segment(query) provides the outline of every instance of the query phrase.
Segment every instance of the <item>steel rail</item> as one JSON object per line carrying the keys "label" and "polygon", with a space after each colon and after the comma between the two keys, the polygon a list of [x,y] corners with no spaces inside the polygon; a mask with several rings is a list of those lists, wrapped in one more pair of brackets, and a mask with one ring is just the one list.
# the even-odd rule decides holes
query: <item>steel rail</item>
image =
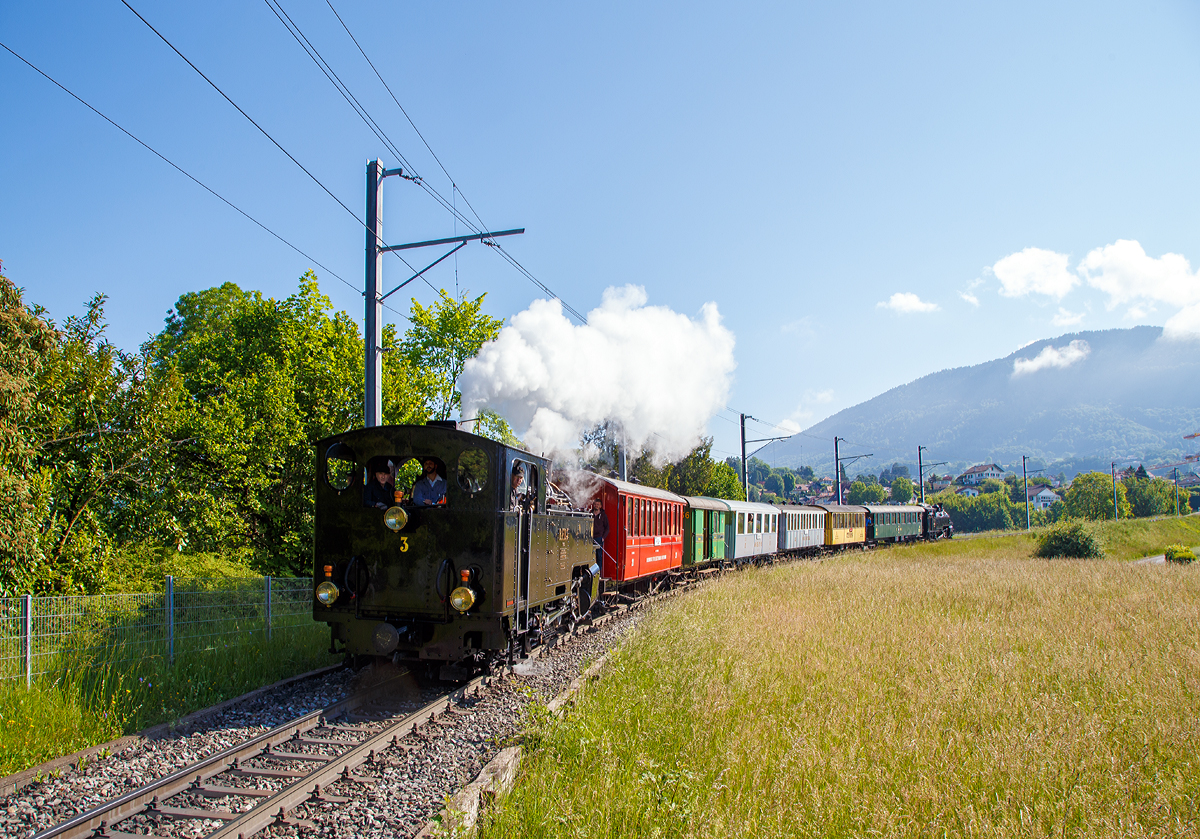
{"label": "steel rail", "polygon": [[138,788],[36,834],[31,839],[77,839],[93,835],[101,826],[114,825],[146,810],[156,799],[165,800],[185,791],[198,779],[202,782],[231,768],[239,758],[250,756],[320,725],[322,720],[335,718],[368,703],[404,674],[398,674],[360,694],[340,700],[329,706],[308,713]]}

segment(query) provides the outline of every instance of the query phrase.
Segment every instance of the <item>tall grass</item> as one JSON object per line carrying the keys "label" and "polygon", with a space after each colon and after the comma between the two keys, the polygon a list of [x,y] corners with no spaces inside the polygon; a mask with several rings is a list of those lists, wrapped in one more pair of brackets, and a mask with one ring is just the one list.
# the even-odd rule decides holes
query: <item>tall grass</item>
{"label": "tall grass", "polygon": [[242,694],[257,687],[337,661],[328,652],[328,630],[324,625],[310,623],[275,629],[269,642],[261,634],[249,637],[230,635],[181,641],[174,666],[158,655],[130,662],[128,653],[118,647],[64,655],[28,690],[21,680],[0,681],[0,776],[163,722],[173,721],[193,711]]}
{"label": "tall grass", "polygon": [[485,825],[482,836],[1051,836],[1174,836],[1200,832],[1200,567],[1138,566],[1125,561],[1173,527],[1142,529],[1136,521],[1110,539],[1110,558],[1102,560],[1033,560],[1031,538],[979,539],[841,557],[822,563],[785,566],[727,576],[652,613],[564,720],[535,726],[517,786]]}

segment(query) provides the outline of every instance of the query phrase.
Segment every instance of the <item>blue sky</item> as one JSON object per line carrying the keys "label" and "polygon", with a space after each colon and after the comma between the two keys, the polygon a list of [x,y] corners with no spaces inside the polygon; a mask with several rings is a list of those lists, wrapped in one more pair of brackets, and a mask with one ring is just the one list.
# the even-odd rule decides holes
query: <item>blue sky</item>
{"label": "blue sky", "polygon": [[[1197,165],[1200,10],[1186,3],[822,4],[610,4],[340,3],[335,4],[470,202],[491,228],[527,227],[505,247],[578,311],[594,309],[608,285],[644,285],[650,301],[693,316],[713,300],[736,339],[737,368],[727,405],[770,421],[803,426],[925,373],[1002,356],[1031,341],[1068,332],[1192,318],[1200,251]],[[0,254],[7,275],[61,320],[99,290],[109,295],[110,337],[128,348],[156,331],[178,295],[228,280],[283,297],[310,265],[1,51]],[[118,2],[51,2],[0,7],[0,40],[357,287],[362,283],[363,230]],[[129,1],[351,208],[361,213],[365,160],[387,154],[262,3]],[[285,0],[284,7],[429,183],[450,197],[449,183],[321,0]],[[457,280],[505,318],[527,308],[539,290],[485,248],[460,251]],[[385,238],[392,242],[454,234],[453,218],[414,186],[392,179],[385,188]],[[334,304],[361,316],[360,293],[317,269]],[[721,454],[736,452],[736,425],[715,417],[710,426]],[[430,273],[433,284],[454,289],[454,267],[449,263]],[[388,260],[387,278],[400,279],[399,263]]]}

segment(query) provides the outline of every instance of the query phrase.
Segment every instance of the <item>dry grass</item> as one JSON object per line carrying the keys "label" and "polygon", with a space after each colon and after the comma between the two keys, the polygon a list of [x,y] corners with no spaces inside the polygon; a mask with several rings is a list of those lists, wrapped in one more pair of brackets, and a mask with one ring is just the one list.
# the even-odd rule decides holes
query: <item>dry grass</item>
{"label": "dry grass", "polygon": [[[1200,835],[1200,568],[1134,565],[1119,559],[1083,561],[1031,560],[1024,536],[887,551],[731,575],[659,610],[649,617],[565,721],[535,727],[519,784],[485,829],[484,836],[1165,836]],[[1120,550],[1134,555],[1142,537],[1134,532]]]}

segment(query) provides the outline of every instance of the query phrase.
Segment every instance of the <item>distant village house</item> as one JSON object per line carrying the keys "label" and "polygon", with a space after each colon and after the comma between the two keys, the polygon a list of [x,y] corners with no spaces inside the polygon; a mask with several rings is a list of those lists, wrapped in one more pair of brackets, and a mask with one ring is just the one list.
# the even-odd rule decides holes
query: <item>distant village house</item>
{"label": "distant village house", "polygon": [[976,486],[990,479],[1003,480],[1004,470],[996,464],[984,464],[974,466],[965,471],[958,479],[961,484],[969,486]]}

